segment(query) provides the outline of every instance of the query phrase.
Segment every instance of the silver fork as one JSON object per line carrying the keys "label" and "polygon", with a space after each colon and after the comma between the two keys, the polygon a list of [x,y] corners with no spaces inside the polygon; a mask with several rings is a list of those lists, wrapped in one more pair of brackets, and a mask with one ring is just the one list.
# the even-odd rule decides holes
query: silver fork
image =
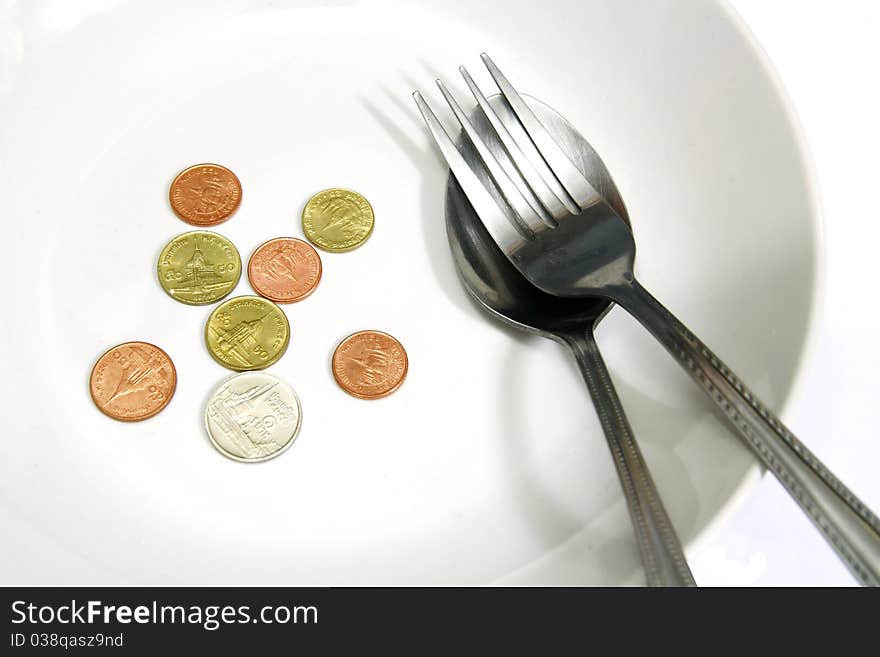
{"label": "silver fork", "polygon": [[438,86],[506,203],[497,203],[457,150],[439,120],[418,92],[413,95],[442,154],[486,229],[510,261],[535,287],[560,297],[604,297],[612,300],[636,317],[673,356],[709,396],[764,465],[773,472],[855,576],[863,585],[880,586],[880,523],[874,513],[819,461],[733,372],[634,278],[635,242],[628,226],[575,166],[494,63],[484,52],[480,57],[523,128],[512,131],[504,127],[467,71],[460,69],[470,89],[515,166],[501,166],[440,80]]}
{"label": "silver fork", "polygon": [[[547,294],[529,283],[509,262],[484,229],[454,177],[448,179],[445,215],[450,249],[464,287],[481,308],[497,319],[514,328],[555,340],[570,350],[584,379],[609,448],[619,479],[648,586],[696,586],[683,549],[654,482],[595,339],[595,329],[613,303],[603,298],[563,298]],[[602,160],[569,123],[551,109],[532,98],[529,105],[565,147],[572,160],[597,187],[603,189],[605,197],[623,219],[628,222],[627,210]],[[496,157],[511,166],[502,146],[493,139],[493,130],[478,109],[470,115],[477,130],[486,138]],[[498,96],[491,100],[503,123],[516,127],[517,120]],[[457,143],[465,159],[486,175],[465,138],[459,138]]]}

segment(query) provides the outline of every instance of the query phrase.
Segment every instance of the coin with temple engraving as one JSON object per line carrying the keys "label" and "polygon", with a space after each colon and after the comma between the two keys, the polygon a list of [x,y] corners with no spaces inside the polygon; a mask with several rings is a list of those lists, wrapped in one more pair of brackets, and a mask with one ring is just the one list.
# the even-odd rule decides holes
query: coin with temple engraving
{"label": "coin with temple engraving", "polygon": [[173,298],[188,305],[201,305],[213,303],[228,295],[238,283],[242,270],[240,255],[232,242],[219,234],[208,231],[192,231],[174,237],[162,250],[158,262],[158,275],[161,286]]}
{"label": "coin with temple engraving", "polygon": [[212,395],[205,409],[205,421],[207,432],[212,443],[219,452],[232,459],[244,462],[260,462],[277,456],[292,445],[299,432],[302,415],[300,402],[294,390],[286,383],[274,376],[263,372],[245,372],[225,380]]}
{"label": "coin with temple engraving", "polygon": [[156,415],[168,404],[175,391],[177,378],[175,367],[169,356],[157,346],[144,342],[128,342],[116,346],[104,353],[96,362],[90,375],[90,393],[97,408],[110,417],[122,421],[140,421]]}
{"label": "coin with temple engraving", "polygon": [[273,302],[257,296],[238,296],[223,302],[209,316],[205,329],[205,340],[208,351],[217,362],[230,369],[239,371],[263,369],[278,361],[287,349],[290,335],[290,327],[285,313]]}
{"label": "coin with temple engraving", "polygon": [[221,165],[206,163],[194,165],[180,172],[172,182],[169,192],[169,201],[174,212],[185,222],[198,226],[212,226],[222,222],[232,215],[239,207],[242,197],[242,189],[240,181],[234,173]]}
{"label": "coin with temple engraving", "polygon": [[321,259],[314,248],[302,240],[286,237],[268,240],[256,249],[251,257],[248,267],[248,277],[254,290],[263,296],[277,303],[291,303],[299,301],[310,295],[320,282],[322,271]]}
{"label": "coin with temple engraving", "polygon": [[332,370],[337,383],[349,394],[362,399],[376,399],[387,396],[399,388],[407,374],[408,366],[407,354],[400,342],[387,333],[373,330],[359,331],[347,337],[337,346],[332,359]]}
{"label": "coin with temple engraving", "polygon": [[302,215],[302,227],[307,238],[318,247],[329,252],[344,252],[357,248],[365,242],[372,232],[374,223],[374,215],[372,207],[366,199],[358,193],[350,190],[338,188],[325,190],[313,196],[304,207]]}

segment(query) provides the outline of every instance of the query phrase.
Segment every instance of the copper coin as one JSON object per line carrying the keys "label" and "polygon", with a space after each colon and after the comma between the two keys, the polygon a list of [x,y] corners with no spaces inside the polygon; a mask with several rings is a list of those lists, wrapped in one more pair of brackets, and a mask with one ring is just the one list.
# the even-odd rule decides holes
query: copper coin
{"label": "copper coin", "polygon": [[234,213],[241,203],[242,189],[240,181],[232,171],[220,165],[207,163],[194,165],[180,172],[172,182],[169,192],[169,199],[172,208],[179,218],[188,223],[197,226],[211,226],[221,223]]}
{"label": "copper coin", "polygon": [[257,248],[251,256],[248,267],[248,277],[252,286],[257,293],[266,298],[277,303],[291,303],[299,301],[310,295],[315,289],[320,281],[322,273],[321,260],[316,250],[305,241],[294,238],[283,237],[267,241]]}
{"label": "copper coin", "polygon": [[100,411],[115,419],[125,421],[139,421],[156,415],[168,404],[176,388],[176,370],[169,356],[157,346],[144,342],[127,342],[112,348],[101,356],[92,369],[90,380],[91,397]]}
{"label": "copper coin", "polygon": [[338,384],[349,394],[362,399],[377,399],[392,394],[402,383],[408,370],[408,360],[406,352],[400,342],[390,335],[379,331],[367,330],[355,333],[344,339],[335,350],[332,360],[333,374]]}

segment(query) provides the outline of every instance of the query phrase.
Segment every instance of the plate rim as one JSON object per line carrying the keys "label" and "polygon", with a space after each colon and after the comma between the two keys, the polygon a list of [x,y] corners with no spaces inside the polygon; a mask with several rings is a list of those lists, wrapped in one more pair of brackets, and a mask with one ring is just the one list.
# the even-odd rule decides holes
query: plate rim
{"label": "plate rim", "polygon": [[[803,344],[794,366],[791,381],[776,413],[783,423],[804,395],[809,367],[816,355],[819,337],[819,326],[825,304],[827,253],[824,222],[824,215],[816,166],[802,122],[780,74],[755,33],[730,0],[714,0],[716,6],[725,16],[754,56],[774,94],[791,133],[801,167],[800,174],[804,181],[807,194],[806,200],[811,209],[809,214],[812,231],[812,264],[814,275]],[[756,460],[745,472],[729,497],[720,506],[715,514],[685,542],[685,549],[692,557],[705,549],[721,528],[752,494],[769,471]]]}

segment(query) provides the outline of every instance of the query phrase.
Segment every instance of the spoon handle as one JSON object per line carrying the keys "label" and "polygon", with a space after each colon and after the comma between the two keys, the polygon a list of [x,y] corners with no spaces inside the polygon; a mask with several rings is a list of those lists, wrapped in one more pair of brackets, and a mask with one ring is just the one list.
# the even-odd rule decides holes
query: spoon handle
{"label": "spoon handle", "polygon": [[561,336],[572,351],[585,380],[612,454],[626,500],[649,586],[696,586],[678,538],[670,521],[634,436],[590,326],[586,331],[567,334]]}
{"label": "spoon handle", "polygon": [[880,586],[880,523],[874,513],[857,497],[810,451],[790,431],[736,375],[648,291],[633,279],[632,284],[609,289],[609,296],[639,320],[677,360],[717,405],[739,434],[760,460],[779,480],[816,526],[860,583],[867,586]]}

